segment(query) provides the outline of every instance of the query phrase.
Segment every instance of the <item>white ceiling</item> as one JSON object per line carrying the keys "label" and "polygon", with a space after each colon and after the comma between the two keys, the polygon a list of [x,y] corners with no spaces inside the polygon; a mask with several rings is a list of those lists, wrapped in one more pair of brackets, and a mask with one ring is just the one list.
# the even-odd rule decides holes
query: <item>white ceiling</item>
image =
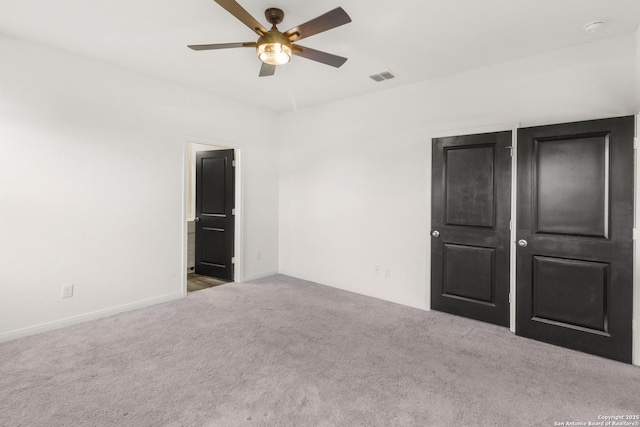
{"label": "white ceiling", "polygon": [[[416,82],[441,77],[488,65],[601,39],[634,32],[640,24],[640,0],[396,0],[388,3],[351,0],[314,1],[276,0],[239,0],[240,4],[268,29],[263,11],[271,6],[285,10],[285,21],[278,26],[282,32],[341,5],[352,19],[351,23],[303,40],[304,46],[348,57],[348,61],[338,69],[295,56],[290,63],[277,69],[275,77],[258,78],[260,63],[252,48],[194,52],[186,44],[198,44],[255,41],[257,36],[212,0],[0,0],[0,32],[68,51],[204,90],[274,111],[287,111]],[[396,73],[398,78],[380,83],[373,82],[368,76],[386,70]],[[583,24],[599,19],[607,23],[602,30],[594,34],[584,33]]]}

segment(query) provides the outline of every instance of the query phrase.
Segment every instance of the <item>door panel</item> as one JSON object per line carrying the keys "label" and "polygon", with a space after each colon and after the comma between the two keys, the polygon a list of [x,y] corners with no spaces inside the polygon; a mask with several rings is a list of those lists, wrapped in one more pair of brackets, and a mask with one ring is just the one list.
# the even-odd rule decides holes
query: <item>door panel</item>
{"label": "door panel", "polygon": [[216,266],[224,267],[226,254],[225,253],[225,238],[226,230],[222,228],[203,227],[201,233],[200,240],[207,243],[203,245],[201,252],[201,264],[215,265]]}
{"label": "door panel", "polygon": [[481,303],[493,303],[494,285],[495,280],[494,267],[494,248],[485,248],[448,244],[444,244],[444,268],[443,295],[447,297],[460,298]]}
{"label": "door panel", "polygon": [[[205,151],[199,161],[201,168],[201,182],[202,186],[200,195],[201,197],[201,212],[210,215],[225,215],[226,210],[226,205],[225,188],[227,183],[226,176],[226,157],[206,157]],[[216,156],[221,155],[217,153]]]}
{"label": "door panel", "polygon": [[608,265],[604,263],[563,259],[539,256],[533,256],[533,277],[532,288],[533,308],[532,313],[535,320],[549,323],[555,322],[563,326],[576,329],[585,328],[593,331],[606,332],[606,295],[608,272]]}
{"label": "door panel", "polygon": [[234,226],[234,169],[233,164],[234,150],[220,150],[218,151],[205,151],[196,153],[196,240],[195,273],[226,280],[233,280]]}
{"label": "door panel", "polygon": [[626,362],[631,362],[633,184],[633,116],[521,129],[518,133],[518,223],[517,238],[527,241],[527,246],[517,248],[517,306],[516,333],[520,335]]}
{"label": "door panel", "polygon": [[431,304],[433,309],[509,327],[509,233],[511,178],[511,132],[493,133],[433,139],[432,218],[432,230],[438,231],[439,236],[431,238],[432,255]]}
{"label": "door panel", "polygon": [[537,232],[542,233],[607,237],[607,214],[609,210],[608,201],[609,144],[608,135],[599,135],[585,138],[570,136],[554,140],[539,140],[534,142],[536,154],[536,176],[537,222]]}
{"label": "door panel", "polygon": [[488,227],[493,229],[495,216],[494,211],[494,165],[495,145],[481,146],[471,146],[445,147],[444,151],[446,165],[445,174],[444,198],[446,205],[446,225]]}

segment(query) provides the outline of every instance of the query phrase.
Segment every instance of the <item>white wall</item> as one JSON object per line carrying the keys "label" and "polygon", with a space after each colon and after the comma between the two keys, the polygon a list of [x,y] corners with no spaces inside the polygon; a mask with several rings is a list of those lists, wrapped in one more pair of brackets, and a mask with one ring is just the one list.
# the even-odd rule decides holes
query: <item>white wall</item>
{"label": "white wall", "polygon": [[[524,126],[633,114],[637,103],[634,92],[635,36],[629,35],[476,70],[457,75],[285,114],[280,147],[280,272],[425,309],[428,303],[430,187],[430,135],[443,131],[501,124],[520,123]],[[375,274],[375,265],[381,266],[381,273]],[[383,275],[389,268],[390,278]]]}
{"label": "white wall", "polygon": [[[245,280],[278,271],[278,182],[276,141],[258,131],[276,120],[275,115],[205,93],[1,35],[2,66],[0,70],[0,286],[0,339],[7,339],[117,310],[183,296],[185,212],[186,141],[193,136],[242,149],[243,157],[243,269]],[[67,283],[75,284],[75,296],[62,300],[60,287]],[[248,255],[259,251],[265,255],[260,262]],[[246,126],[248,120],[256,126]]]}

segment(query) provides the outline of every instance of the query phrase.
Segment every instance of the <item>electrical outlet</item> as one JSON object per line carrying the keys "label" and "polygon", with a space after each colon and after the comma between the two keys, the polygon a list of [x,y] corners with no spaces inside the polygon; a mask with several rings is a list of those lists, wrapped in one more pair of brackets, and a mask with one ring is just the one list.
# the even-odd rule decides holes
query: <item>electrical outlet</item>
{"label": "electrical outlet", "polygon": [[62,291],[62,297],[65,298],[69,298],[73,296],[73,284],[66,284],[68,285],[64,285]]}

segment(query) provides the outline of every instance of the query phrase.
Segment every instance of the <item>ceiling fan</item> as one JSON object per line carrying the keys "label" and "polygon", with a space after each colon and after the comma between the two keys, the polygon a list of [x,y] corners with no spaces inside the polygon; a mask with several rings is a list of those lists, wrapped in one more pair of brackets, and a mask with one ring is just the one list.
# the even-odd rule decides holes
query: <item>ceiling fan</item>
{"label": "ceiling fan", "polygon": [[299,40],[334,28],[350,22],[351,18],[340,6],[318,17],[284,32],[280,32],[275,26],[284,20],[284,12],[277,8],[270,8],[265,11],[266,20],[273,25],[269,31],[264,27],[234,0],[214,0],[221,6],[256,33],[259,37],[256,42],[247,42],[197,45],[187,45],[193,50],[211,50],[244,47],[251,47],[256,48],[258,56],[262,63],[259,75],[261,77],[274,75],[277,65],[285,64],[295,55],[335,67],[339,67],[345,63],[347,58],[316,50],[295,44]]}

